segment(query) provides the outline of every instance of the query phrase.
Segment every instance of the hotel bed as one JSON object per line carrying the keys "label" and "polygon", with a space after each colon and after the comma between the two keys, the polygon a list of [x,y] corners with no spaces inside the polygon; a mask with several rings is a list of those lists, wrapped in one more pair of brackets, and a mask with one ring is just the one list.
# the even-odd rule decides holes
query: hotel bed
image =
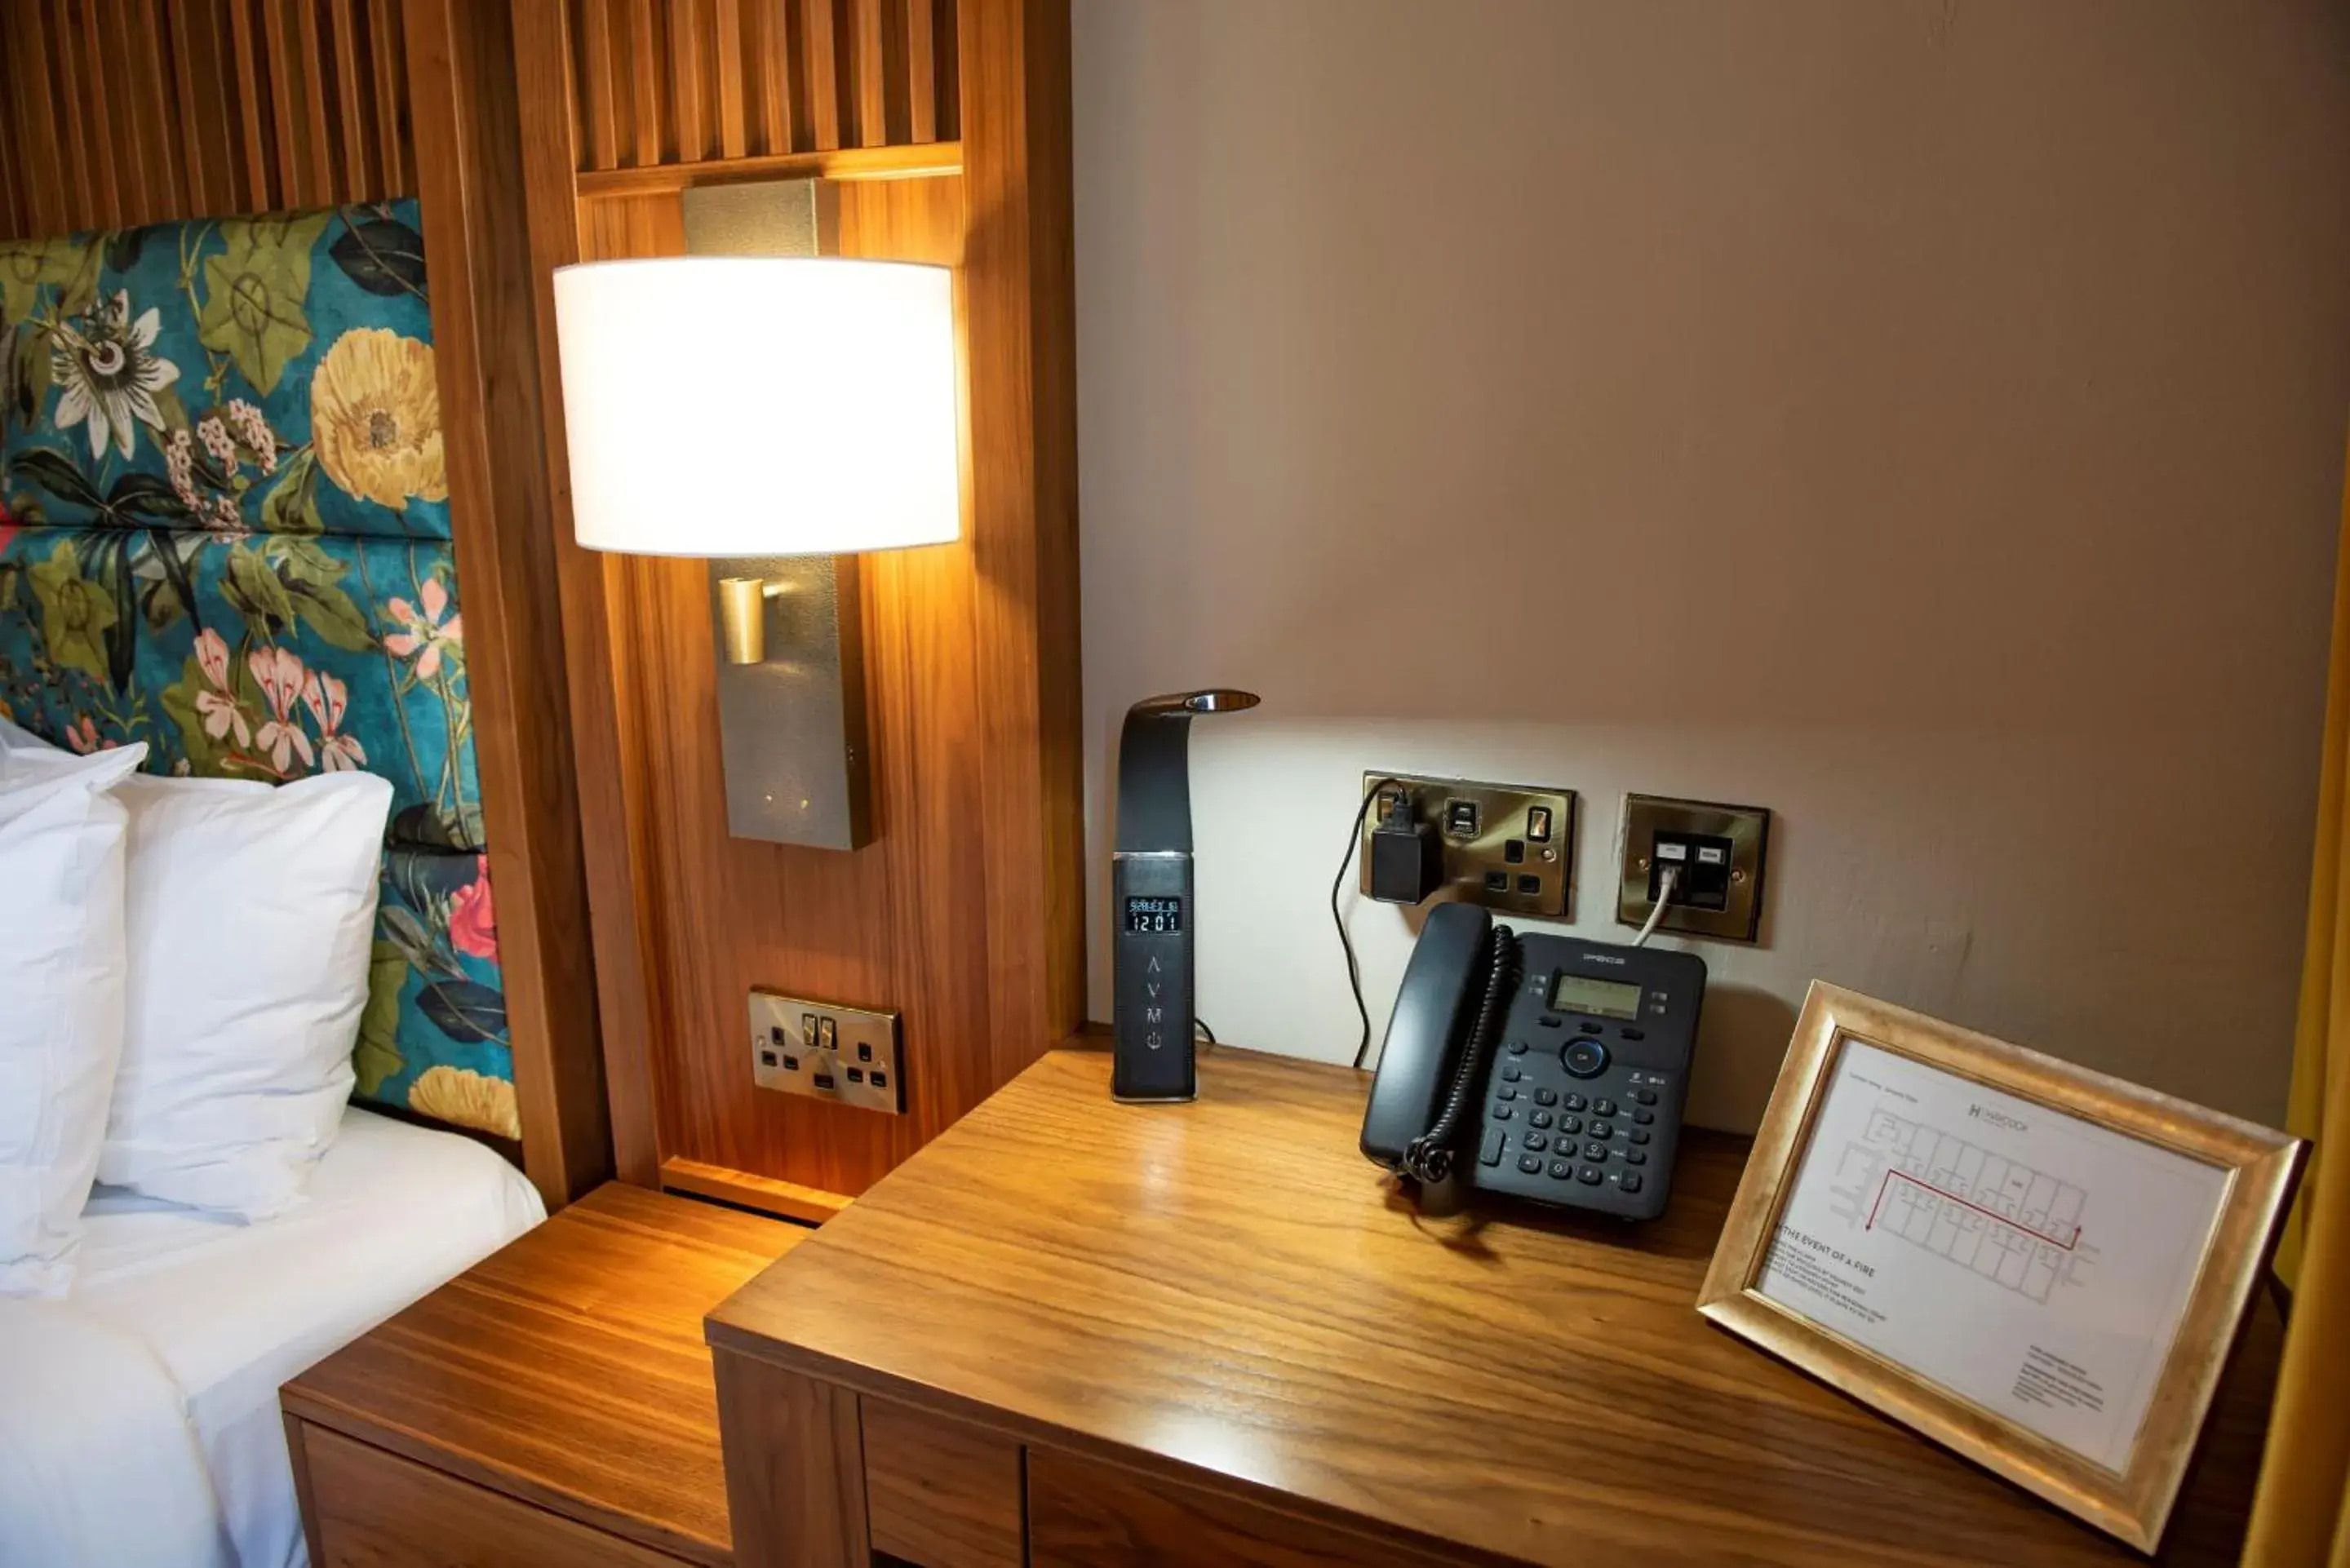
{"label": "hotel bed", "polygon": [[281,1382],[538,1223],[546,1212],[531,1184],[494,1151],[461,1135],[421,1128],[352,1106],[301,1208],[251,1226],[101,1189],[92,1196],[76,1287],[68,1302],[0,1299],[0,1563],[274,1567],[307,1560],[276,1391]]}

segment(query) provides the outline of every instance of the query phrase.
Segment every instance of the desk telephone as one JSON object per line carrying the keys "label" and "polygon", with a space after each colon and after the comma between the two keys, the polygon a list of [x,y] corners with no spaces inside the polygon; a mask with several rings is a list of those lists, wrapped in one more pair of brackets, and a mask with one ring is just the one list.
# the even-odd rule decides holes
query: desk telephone
{"label": "desk telephone", "polygon": [[1433,1185],[1464,1174],[1471,1188],[1636,1220],[1654,1220],[1665,1211],[1706,974],[1704,961],[1693,954],[1626,947],[1544,932],[1518,936],[1477,906],[1451,903],[1432,909],[1403,979],[1366,1115],[1359,1146],[1373,1161]]}

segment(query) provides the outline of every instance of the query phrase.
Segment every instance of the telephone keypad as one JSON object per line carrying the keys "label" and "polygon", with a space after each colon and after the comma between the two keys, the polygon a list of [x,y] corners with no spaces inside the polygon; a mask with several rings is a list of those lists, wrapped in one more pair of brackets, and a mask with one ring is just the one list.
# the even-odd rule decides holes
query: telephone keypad
{"label": "telephone keypad", "polygon": [[1587,973],[1592,980],[1637,980],[1645,989],[1638,1017],[1589,1017],[1552,1004],[1558,974],[1575,971],[1578,940],[1530,933],[1521,938],[1524,980],[1498,1031],[1484,1085],[1488,1092],[1482,1167],[1471,1167],[1477,1187],[1635,1220],[1652,1219],[1665,1209],[1679,1114],[1703,980],[1702,966],[1689,955],[1622,950],[1626,967]]}

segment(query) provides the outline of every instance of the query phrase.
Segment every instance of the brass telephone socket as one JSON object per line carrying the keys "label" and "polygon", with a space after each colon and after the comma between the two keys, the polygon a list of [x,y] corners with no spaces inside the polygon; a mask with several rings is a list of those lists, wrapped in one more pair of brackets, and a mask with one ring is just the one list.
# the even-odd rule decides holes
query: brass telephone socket
{"label": "brass telephone socket", "polygon": [[1453,900],[1482,905],[1500,912],[1555,919],[1565,919],[1573,874],[1576,795],[1570,791],[1367,771],[1361,783],[1366,794],[1384,778],[1394,782],[1366,815],[1360,846],[1360,889],[1367,896],[1371,889],[1372,833],[1407,799],[1418,818],[1435,826],[1442,850],[1443,879],[1432,899],[1441,899],[1448,889]]}
{"label": "brass telephone socket", "polygon": [[1667,865],[1679,868],[1679,889],[1659,925],[1659,930],[1750,943],[1758,939],[1770,815],[1768,809],[1627,794],[1624,805],[1617,917],[1620,923],[1638,928],[1648,919]]}

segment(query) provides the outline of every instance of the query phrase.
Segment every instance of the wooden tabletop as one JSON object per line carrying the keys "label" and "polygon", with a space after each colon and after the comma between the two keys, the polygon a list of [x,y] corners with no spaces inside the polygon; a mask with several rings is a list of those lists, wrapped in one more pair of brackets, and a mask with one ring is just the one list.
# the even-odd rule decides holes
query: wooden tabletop
{"label": "wooden tabletop", "polygon": [[[1374,1528],[1468,1554],[1548,1563],[2070,1564],[2145,1560],[1706,1324],[1692,1305],[1745,1155],[1744,1140],[1697,1132],[1684,1141],[1670,1211],[1645,1229],[1526,1211],[1423,1220],[1356,1150],[1367,1075],[1223,1047],[1203,1056],[1197,1104],[1137,1107],[1110,1101],[1106,1052],[1053,1052],[712,1314],[710,1340],[858,1388],[993,1425],[1016,1437],[1213,1485],[1307,1518]],[[2234,1562],[2280,1340],[2274,1310],[2262,1304],[2160,1561]]]}
{"label": "wooden tabletop", "polygon": [[698,1563],[733,1562],[712,1367],[701,1321],[711,1306],[813,1232],[713,1205],[612,1183],[602,1188],[285,1386],[280,1399],[289,1413],[611,1532]]}

